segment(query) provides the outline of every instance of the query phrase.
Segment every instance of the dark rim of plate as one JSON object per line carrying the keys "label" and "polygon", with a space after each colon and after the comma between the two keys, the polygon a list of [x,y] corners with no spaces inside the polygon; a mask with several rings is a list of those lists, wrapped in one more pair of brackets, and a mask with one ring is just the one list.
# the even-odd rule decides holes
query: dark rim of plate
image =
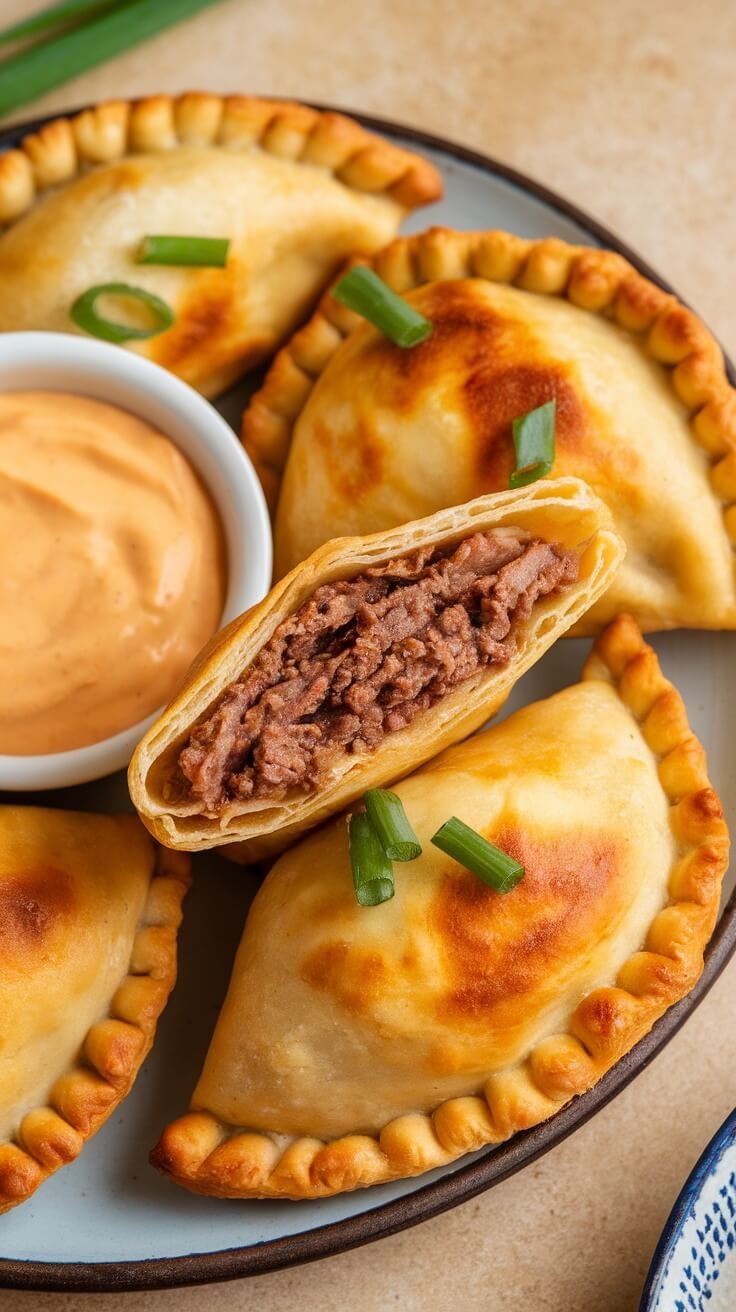
{"label": "dark rim of plate", "polygon": [[[435,1216],[491,1188],[553,1148],[615,1097],[666,1045],[705,996],[736,949],[736,893],[734,889],[706,951],[704,972],[693,990],[658,1021],[650,1032],[588,1092],[576,1098],[547,1122],[520,1133],[446,1175],[391,1202],[370,1207],[370,1192],[365,1193],[369,1210],[343,1220],[251,1246],[176,1257],[110,1262],[82,1262],[62,1263],[0,1259],[0,1288],[66,1292],[118,1292],[161,1289],[215,1282],[262,1274],[334,1255],[397,1232]],[[634,251],[599,222],[545,186],[493,158],[426,132],[385,119],[341,109],[369,128],[432,149],[499,178],[539,200],[577,224],[599,244],[620,253],[644,275],[671,293],[675,290]],[[71,108],[0,130],[0,151],[13,147],[22,137],[60,115],[80,112]],[[727,359],[729,377],[736,386],[736,369]],[[316,104],[315,109],[334,109],[338,107]]]}

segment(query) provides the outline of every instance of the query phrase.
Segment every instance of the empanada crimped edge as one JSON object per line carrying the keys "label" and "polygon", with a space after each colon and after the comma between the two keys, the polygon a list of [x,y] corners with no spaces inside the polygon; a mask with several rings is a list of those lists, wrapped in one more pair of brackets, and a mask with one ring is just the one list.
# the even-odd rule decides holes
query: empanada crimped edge
{"label": "empanada crimped edge", "polygon": [[[676,398],[688,409],[693,440],[711,460],[710,481],[715,496],[722,502],[725,528],[731,542],[736,546],[736,392],[728,380],[721,348],[697,315],[635,269],[624,257],[609,251],[570,244],[554,237],[530,240],[500,230],[464,232],[436,226],[422,233],[396,239],[371,259],[355,261],[370,264],[391,288],[403,294],[430,282],[466,278],[480,278],[548,296],[564,297],[577,307],[609,318],[637,339],[651,358],[665,367]],[[346,336],[363,321],[355,312],[336,301],[328,289],[311,319],[277,354],[259,391],[251,398],[243,418],[243,442],[260,476],[271,510],[275,508],[295,424],[315,384]]]}
{"label": "empanada crimped edge", "polygon": [[109,100],[75,115],[55,118],[21,140],[20,145],[0,155],[0,224],[8,224],[23,216],[47,190],[68,183],[89,167],[112,162],[131,152],[167,150],[178,144],[192,145],[255,146],[280,158],[310,163],[328,171],[349,188],[373,194],[386,193],[407,210],[439,198],[442,190],[440,175],[427,159],[374,134],[349,117],[332,111],[322,111],[294,102],[239,95],[226,96],[192,91],[173,96],[164,93],[135,100]]}
{"label": "empanada crimped edge", "polygon": [[[168,846],[192,851],[227,845],[226,856],[243,861],[260,859],[282,850],[299,835],[339,811],[367,789],[398,778],[478,727],[502,705],[516,681],[562,633],[572,626],[609,584],[624,554],[623,543],[611,526],[610,512],[585,483],[571,478],[536,483],[521,490],[489,494],[466,504],[441,510],[425,519],[364,537],[338,539],[318,549],[273,588],[266,598],[216,636],[194,664],[180,693],[140,742],[130,764],[128,779],[131,796],[142,820],[157,839]],[[218,818],[203,816],[196,801],[175,805],[168,801],[167,787],[175,774],[177,753],[195,723],[208,712],[222,692],[242,673],[279,624],[324,583],[356,574],[366,567],[405,554],[422,545],[437,545],[504,524],[516,525],[581,551],[580,578],[560,596],[552,595],[535,607],[529,619],[518,624],[518,652],[506,666],[482,669],[402,730],[392,733],[374,753],[349,757],[324,787],[313,793],[267,805],[231,804]]]}
{"label": "empanada crimped edge", "polygon": [[109,1015],[93,1024],[87,1033],[77,1064],[54,1082],[48,1105],[28,1110],[20,1125],[19,1142],[0,1142],[0,1214],[26,1201],[52,1173],[75,1160],[86,1144],[127,1096],[153,1043],[158,1022],[177,979],[177,933],[182,917],[182,903],[190,883],[190,859],[156,845],[153,870],[138,930],[132,943],[129,972],[121,981],[110,1003]]}
{"label": "empanada crimped edge", "polygon": [[227,1125],[208,1112],[191,1112],[167,1127],[152,1155],[153,1164],[191,1191],[218,1196],[311,1199],[423,1173],[548,1119],[574,1096],[590,1088],[649,1031],[656,1020],[694,986],[703,968],[703,951],[716,922],[722,879],[728,864],[728,834],[718,797],[709,783],[704,750],[691,730],[680,694],[662,674],[657,658],[630,617],[621,616],[600,635],[584,668],[583,679],[608,681],[631,713],[658,763],[659,777],[667,800],[676,849],[669,880],[669,904],[652,919],[644,947],[624,962],[613,985],[592,990],[575,1008],[566,1032],[542,1040],[521,1063],[487,1079],[481,1096],[458,1097],[442,1103],[431,1114],[409,1113],[390,1121],[378,1135],[353,1134],[325,1143],[313,1138],[283,1138]]}

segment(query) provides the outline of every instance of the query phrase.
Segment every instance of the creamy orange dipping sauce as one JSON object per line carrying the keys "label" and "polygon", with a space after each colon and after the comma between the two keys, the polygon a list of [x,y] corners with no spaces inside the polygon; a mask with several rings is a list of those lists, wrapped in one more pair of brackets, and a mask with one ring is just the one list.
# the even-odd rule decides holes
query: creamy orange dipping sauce
{"label": "creamy orange dipping sauce", "polygon": [[218,515],[196,472],[170,439],[143,420],[107,403],[72,394],[40,392],[0,393],[0,754],[25,755],[58,752],[91,744],[135,724],[171,697],[196,653],[218,627],[226,588],[225,542]]}

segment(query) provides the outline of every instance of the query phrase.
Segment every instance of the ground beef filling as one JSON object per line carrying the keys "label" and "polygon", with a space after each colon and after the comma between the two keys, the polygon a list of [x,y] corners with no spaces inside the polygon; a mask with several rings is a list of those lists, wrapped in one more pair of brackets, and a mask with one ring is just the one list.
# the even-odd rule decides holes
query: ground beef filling
{"label": "ground beef filling", "polygon": [[178,760],[184,794],[214,814],[231,800],[255,798],[278,800],[291,790],[313,791],[339,754],[372,752],[386,735],[401,729],[482,667],[505,665],[515,652],[514,622],[526,618],[537,601],[574,582],[578,575],[578,555],[557,545],[531,538],[520,530],[505,528],[475,534],[449,548],[425,548],[370,569],[351,579],[322,585],[304,605],[280,624],[247,671],[221,697],[212,713],[194,729]]}

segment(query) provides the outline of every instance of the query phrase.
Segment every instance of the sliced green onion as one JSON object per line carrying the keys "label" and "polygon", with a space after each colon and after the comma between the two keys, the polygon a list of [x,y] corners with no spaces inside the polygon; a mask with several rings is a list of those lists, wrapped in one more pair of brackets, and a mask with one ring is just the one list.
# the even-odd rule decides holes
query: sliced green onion
{"label": "sliced green onion", "polygon": [[555,459],[555,434],[556,402],[554,399],[513,420],[512,428],[516,459],[516,467],[511,476],[509,486],[514,489],[525,486],[550,473]]}
{"label": "sliced green onion", "polygon": [[128,0],[112,9],[105,9],[82,24],[22,51],[8,59],[0,67],[0,115],[4,115],[41,96],[55,87],[207,7],[218,0],[154,0]]}
{"label": "sliced green onion", "polygon": [[375,906],[393,898],[395,890],[392,867],[365,813],[351,815],[349,822],[349,847],[356,901],[363,907]]}
{"label": "sliced green onion", "polygon": [[396,794],[387,790],[373,789],[366,792],[363,800],[370,823],[386,855],[390,860],[403,862],[412,861],[421,855],[422,849],[415,833],[407,818],[402,802]]}
{"label": "sliced green onion", "polygon": [[135,262],[142,264],[213,267],[226,267],[230,243],[230,239],[188,236],[148,235],[142,239]]}
{"label": "sliced green onion", "polygon": [[452,816],[432,837],[431,842],[442,851],[453,858],[500,894],[508,892],[523,878],[524,870],[522,865],[457,818]]}
{"label": "sliced green onion", "polygon": [[43,32],[50,28],[65,26],[76,19],[91,15],[120,3],[120,0],[57,0],[59,1],[25,19],[23,19],[0,31],[0,44],[9,44]]}
{"label": "sliced green onion", "polygon": [[401,347],[412,347],[424,341],[433,332],[433,325],[401,297],[391,290],[374,271],[364,266],[357,266],[348,272],[332,290],[336,299],[365,318],[395,344]]}
{"label": "sliced green onion", "polygon": [[[175,316],[167,303],[157,296],[140,287],[115,282],[93,286],[80,295],[71,306],[70,316],[75,324],[86,333],[110,342],[120,343],[130,340],[143,340],[164,332],[175,322]],[[156,321],[153,327],[147,329],[134,327],[110,320],[98,314],[96,307],[97,299],[104,295],[115,295],[135,300],[146,307],[153,315]]]}

